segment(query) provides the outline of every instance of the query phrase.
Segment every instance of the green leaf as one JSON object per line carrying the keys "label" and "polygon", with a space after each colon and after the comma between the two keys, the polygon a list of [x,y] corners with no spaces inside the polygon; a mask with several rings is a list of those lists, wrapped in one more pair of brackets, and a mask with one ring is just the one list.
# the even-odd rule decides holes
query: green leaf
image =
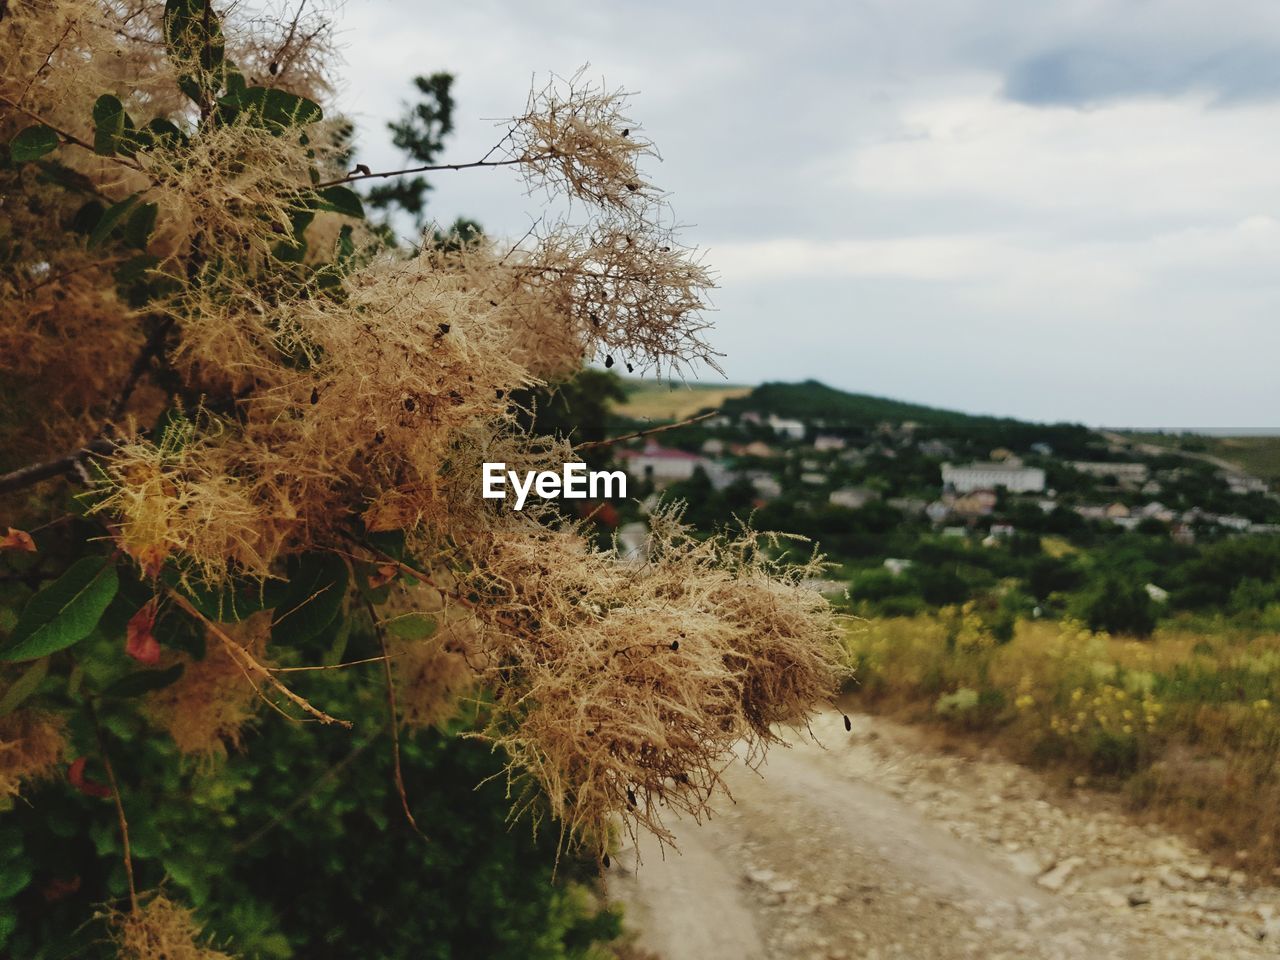
{"label": "green leaf", "polygon": [[114,275],[118,284],[128,287],[146,278],[147,272],[157,265],[160,261],[158,257],[151,255],[141,254],[126,261],[116,268]]}
{"label": "green leaf", "polygon": [[261,610],[266,606],[261,585],[255,582],[233,577],[215,589],[193,582],[183,585],[179,570],[167,566],[162,575],[162,580],[176,589],[205,617],[220,622],[237,622]]}
{"label": "green leaf", "polygon": [[74,216],[71,225],[75,232],[86,235],[91,234],[93,230],[100,221],[105,208],[99,200],[93,199],[81,206]]}
{"label": "green leaf", "polygon": [[87,242],[87,248],[93,249],[101,245],[137,204],[140,194],[136,193],[112,206],[105,211],[90,235]]}
{"label": "green leaf", "polygon": [[123,236],[126,243],[131,246],[141,250],[145,250],[156,222],[158,207],[157,203],[146,203],[137,206],[131,211],[123,231]]}
{"label": "green leaf", "polygon": [[111,94],[104,94],[95,102],[92,112],[95,125],[94,148],[96,153],[106,156],[113,156],[121,145],[119,141],[127,128],[132,129],[133,125],[119,99]]}
{"label": "green leaf", "polygon": [[105,558],[85,557],[75,563],[57,580],[37,593],[24,608],[13,634],[0,650],[0,660],[14,661],[36,659],[78,643],[91,633],[114,596],[118,587],[118,578],[114,567]]}
{"label": "green leaf", "polygon": [[11,899],[28,886],[32,878],[32,873],[29,866],[25,863],[17,861],[11,861],[7,863],[0,863],[0,902]]}
{"label": "green leaf", "polygon": [[133,698],[165,687],[177,681],[184,671],[185,664],[179,663],[166,669],[156,670],[138,670],[128,674],[108,686],[102,693],[103,698]]}
{"label": "green leaf", "polygon": [[245,114],[263,125],[283,128],[303,125],[319,121],[324,116],[321,108],[314,101],[274,88],[248,87],[226,95],[219,99],[219,104]]}
{"label": "green leaf", "polygon": [[355,192],[348,188],[335,185],[319,191],[321,202],[318,206],[319,209],[326,210],[359,219],[363,219],[365,215],[361,199]]}
{"label": "green leaf", "polygon": [[12,712],[34,693],[48,672],[49,662],[47,658],[41,658],[32,663],[18,679],[8,688],[0,699],[0,718]]}
{"label": "green leaf", "polygon": [[167,0],[163,20],[164,34],[170,58],[184,70],[179,82],[180,87],[193,101],[204,106],[222,86],[225,76],[225,45],[220,18],[212,9],[207,0]]}
{"label": "green leaf", "polygon": [[275,607],[272,629],[272,640],[296,645],[305,642],[318,634],[334,620],[342,606],[348,582],[348,568],[343,559],[333,554],[306,554],[298,564],[290,579],[284,594]]}
{"label": "green leaf", "polygon": [[11,158],[14,163],[23,163],[38,159],[56,149],[59,144],[58,134],[51,128],[41,123],[24,129],[11,140],[9,146]]}
{"label": "green leaf", "polygon": [[434,634],[436,630],[436,624],[434,618],[422,613],[408,613],[391,619],[385,622],[385,626],[388,631],[399,638],[410,640],[426,639]]}

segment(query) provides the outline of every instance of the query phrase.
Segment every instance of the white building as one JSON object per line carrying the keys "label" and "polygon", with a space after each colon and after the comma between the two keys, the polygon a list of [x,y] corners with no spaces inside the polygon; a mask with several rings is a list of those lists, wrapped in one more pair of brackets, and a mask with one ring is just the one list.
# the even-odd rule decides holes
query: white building
{"label": "white building", "polygon": [[813,444],[815,451],[823,452],[828,451],[837,451],[845,449],[846,445],[845,439],[839,436],[827,435],[816,435]]}
{"label": "white building", "polygon": [[622,450],[617,455],[628,475],[638,480],[651,480],[658,486],[689,479],[700,465],[706,469],[708,462],[703,457],[677,449],[665,448],[651,440],[643,450]]}
{"label": "white building", "polygon": [[1045,487],[1045,472],[1042,468],[1024,466],[1019,461],[998,463],[978,462],[959,466],[948,463],[942,464],[942,483],[960,493],[967,493],[977,490],[1003,488],[1011,492],[1022,493],[1043,491]]}
{"label": "white building", "polygon": [[767,425],[778,435],[793,440],[803,440],[806,432],[805,424],[801,421],[796,419],[781,418],[771,414],[768,418]]}
{"label": "white building", "polygon": [[866,487],[846,487],[831,492],[828,499],[831,505],[852,509],[860,509],[871,502],[879,499],[879,492]]}

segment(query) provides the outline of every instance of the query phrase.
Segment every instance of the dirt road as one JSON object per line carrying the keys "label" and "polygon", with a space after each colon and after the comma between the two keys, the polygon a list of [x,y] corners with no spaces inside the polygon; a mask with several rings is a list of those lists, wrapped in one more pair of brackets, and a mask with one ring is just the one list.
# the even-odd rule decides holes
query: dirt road
{"label": "dirt road", "polygon": [[846,733],[839,713],[821,716],[813,728],[825,748],[795,736],[792,749],[774,749],[759,775],[738,764],[727,773],[735,802],[725,801],[708,824],[675,823],[680,854],[649,844],[624,851],[610,871],[609,895],[624,902],[640,948],[667,960],[752,960],[756,958],[1091,958],[1280,958],[1280,890],[1252,885],[1242,873],[1217,866],[1167,833],[1137,826],[1114,810],[1107,797],[1061,797],[1036,775],[1012,764],[942,755],[925,747],[915,732],[881,719],[855,715],[853,733]]}

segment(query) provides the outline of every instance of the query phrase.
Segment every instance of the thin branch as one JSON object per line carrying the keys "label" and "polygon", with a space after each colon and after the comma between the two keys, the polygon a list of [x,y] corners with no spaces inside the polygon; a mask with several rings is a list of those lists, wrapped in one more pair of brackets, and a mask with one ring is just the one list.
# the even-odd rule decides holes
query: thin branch
{"label": "thin branch", "polygon": [[71,454],[51,460],[29,465],[0,476],[0,494],[18,490],[42,481],[66,474],[74,472],[87,456],[109,453],[117,445],[114,440],[100,439],[94,441]]}
{"label": "thin branch", "polygon": [[316,184],[315,190],[346,183],[370,179],[378,179],[424,172],[451,171],[480,168],[512,166],[543,158],[541,157],[521,157],[494,161],[483,159],[466,163],[448,164],[429,164],[416,167],[380,172],[354,172],[342,178]]}
{"label": "thin branch", "polygon": [[108,421],[115,421],[123,414],[135,388],[149,368],[152,360],[160,354],[164,347],[164,341],[175,324],[175,319],[171,316],[164,319],[156,328],[144,344],[134,362],[128,376],[108,414]]}
{"label": "thin branch", "polygon": [[[51,129],[65,141],[90,151],[96,152],[93,145],[65,130],[55,126],[39,115],[24,107],[19,103],[0,93],[0,101],[8,105],[38,123]],[[137,162],[121,156],[107,155],[105,159],[110,159],[130,168],[141,171],[142,167]]]}
{"label": "thin branch", "polygon": [[575,451],[598,448],[648,436],[696,423],[719,414],[719,410],[712,410],[677,422],[656,427],[617,437],[596,441],[591,441],[579,444],[574,447]]}
{"label": "thin branch", "polygon": [[394,780],[405,817],[412,828],[425,840],[429,842],[428,838],[418,825],[410,807],[404,782],[401,760],[396,696],[384,631],[371,602],[366,600],[366,605],[374,631],[382,651],[392,740],[394,769]]}
{"label": "thin branch", "polygon": [[261,677],[292,703],[322,723],[335,724],[348,728],[353,725],[350,721],[340,720],[322,711],[286,686],[274,676],[273,672],[257,661],[250,653],[237,643],[216,624],[198,610],[184,596],[169,588],[168,593],[175,603],[189,615],[201,621],[223,644],[229,654],[247,672]]}
{"label": "thin branch", "polygon": [[105,737],[92,704],[86,706],[95,731],[101,757],[117,812],[122,840],[123,856],[131,907],[134,913],[138,913],[139,907],[135,883],[128,826],[117,782],[106,747]]}

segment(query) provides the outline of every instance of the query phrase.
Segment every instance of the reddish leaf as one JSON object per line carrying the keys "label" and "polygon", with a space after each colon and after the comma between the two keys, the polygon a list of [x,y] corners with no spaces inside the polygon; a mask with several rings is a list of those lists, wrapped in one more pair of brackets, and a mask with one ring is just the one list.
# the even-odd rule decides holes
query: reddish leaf
{"label": "reddish leaf", "polygon": [[68,779],[72,786],[87,796],[102,798],[111,796],[110,788],[87,778],[84,772],[87,761],[87,757],[80,757],[69,765],[68,772]]}
{"label": "reddish leaf", "polygon": [[393,580],[399,571],[398,565],[394,564],[383,564],[368,576],[369,588],[375,590],[379,588]]}
{"label": "reddish leaf", "polygon": [[0,550],[8,550],[35,553],[37,549],[31,535],[25,531],[9,527],[5,536],[0,539]]}
{"label": "reddish leaf", "polygon": [[153,665],[159,662],[161,651],[160,646],[153,633],[157,610],[157,603],[154,598],[138,610],[128,622],[125,652],[139,662],[148,665]]}

